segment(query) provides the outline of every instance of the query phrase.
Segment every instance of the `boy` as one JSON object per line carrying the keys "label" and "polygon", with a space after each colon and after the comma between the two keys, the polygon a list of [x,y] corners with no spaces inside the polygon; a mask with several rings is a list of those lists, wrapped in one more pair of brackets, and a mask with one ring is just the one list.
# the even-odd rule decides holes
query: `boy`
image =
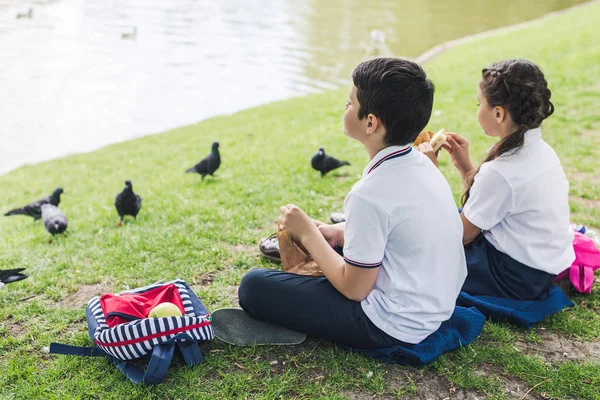
{"label": "boy", "polygon": [[[314,278],[265,269],[252,270],[243,278],[239,291],[239,301],[242,308],[255,318],[356,348],[378,348],[419,343],[439,328],[440,324],[451,316],[458,294],[466,276],[465,258],[462,243],[462,225],[448,183],[428,158],[412,148],[411,144],[428,122],[432,110],[434,86],[418,64],[403,59],[382,58],[363,62],[355,70],[344,117],[344,133],[365,145],[370,160],[361,178],[353,187],[344,202],[345,224],[330,225],[314,222],[299,208],[293,205],[281,206],[279,220],[297,242],[301,242],[324,273],[324,278]],[[343,257],[334,250],[335,246],[343,247]]]}

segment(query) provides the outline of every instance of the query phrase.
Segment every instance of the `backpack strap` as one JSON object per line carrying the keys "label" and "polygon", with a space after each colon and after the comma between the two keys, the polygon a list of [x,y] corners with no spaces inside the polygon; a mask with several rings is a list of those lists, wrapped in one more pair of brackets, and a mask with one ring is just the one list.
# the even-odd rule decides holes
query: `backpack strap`
{"label": "backpack strap", "polygon": [[186,341],[184,342],[178,342],[177,344],[183,359],[187,365],[195,365],[201,363],[204,359],[201,350],[196,342],[190,341]]}
{"label": "backpack strap", "polygon": [[154,347],[150,361],[144,373],[136,367],[131,362],[119,360],[113,357],[113,364],[128,378],[133,382],[137,384],[141,383],[150,384],[155,384],[159,383],[163,380],[170,365],[174,351],[174,344],[159,344]]}
{"label": "backpack strap", "polygon": [[96,357],[101,356],[108,356],[108,354],[96,346],[75,346],[62,344],[54,342],[50,344],[49,353],[54,354],[74,355],[83,356],[92,356]]}

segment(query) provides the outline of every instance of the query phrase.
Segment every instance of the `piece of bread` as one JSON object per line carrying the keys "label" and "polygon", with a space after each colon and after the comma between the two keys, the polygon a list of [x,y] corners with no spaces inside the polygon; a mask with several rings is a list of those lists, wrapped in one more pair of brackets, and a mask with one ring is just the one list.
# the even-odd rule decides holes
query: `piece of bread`
{"label": "piece of bread", "polygon": [[283,229],[278,224],[278,230],[277,234],[282,265],[283,265],[283,271],[298,274],[316,277],[324,275],[314,260],[313,260],[307,255],[307,251],[302,246],[295,243],[287,230]]}
{"label": "piece of bread", "polygon": [[438,151],[447,140],[445,133],[446,132],[444,128],[443,128],[437,132],[430,140],[429,142],[432,147],[434,152]]}
{"label": "piece of bread", "polygon": [[429,142],[434,135],[433,132],[424,130],[418,135],[413,144],[413,146],[417,147],[418,146],[422,143]]}
{"label": "piece of bread", "polygon": [[285,272],[293,273],[301,275],[316,277],[320,277],[324,275],[314,260],[310,259]]}

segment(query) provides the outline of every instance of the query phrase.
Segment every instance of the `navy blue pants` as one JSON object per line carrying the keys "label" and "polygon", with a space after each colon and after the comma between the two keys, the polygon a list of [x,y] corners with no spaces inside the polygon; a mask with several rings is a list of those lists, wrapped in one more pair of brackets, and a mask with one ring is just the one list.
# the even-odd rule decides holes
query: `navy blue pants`
{"label": "navy blue pants", "polygon": [[358,348],[383,348],[399,345],[411,346],[388,335],[373,324],[363,311],[360,304],[345,297],[324,277],[315,278],[269,269],[254,269],[243,277],[238,293],[240,306],[254,318],[291,329],[311,336],[330,340],[342,345]]}
{"label": "navy blue pants", "polygon": [[481,235],[477,239],[465,246],[465,252],[467,264],[468,274],[462,290],[471,295],[493,296],[518,300],[534,300],[551,286],[555,275],[530,267],[515,260],[506,254],[499,251]]}

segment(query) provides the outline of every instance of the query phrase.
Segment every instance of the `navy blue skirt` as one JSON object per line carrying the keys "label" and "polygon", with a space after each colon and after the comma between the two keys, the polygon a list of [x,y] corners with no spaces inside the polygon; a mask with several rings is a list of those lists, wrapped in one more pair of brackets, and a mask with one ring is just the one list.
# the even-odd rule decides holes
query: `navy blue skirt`
{"label": "navy blue skirt", "polygon": [[480,296],[490,296],[521,300],[534,300],[549,288],[555,275],[530,267],[515,260],[506,254],[499,251],[481,235],[476,240],[465,246],[465,252],[467,264],[468,274],[462,290],[471,295]]}

